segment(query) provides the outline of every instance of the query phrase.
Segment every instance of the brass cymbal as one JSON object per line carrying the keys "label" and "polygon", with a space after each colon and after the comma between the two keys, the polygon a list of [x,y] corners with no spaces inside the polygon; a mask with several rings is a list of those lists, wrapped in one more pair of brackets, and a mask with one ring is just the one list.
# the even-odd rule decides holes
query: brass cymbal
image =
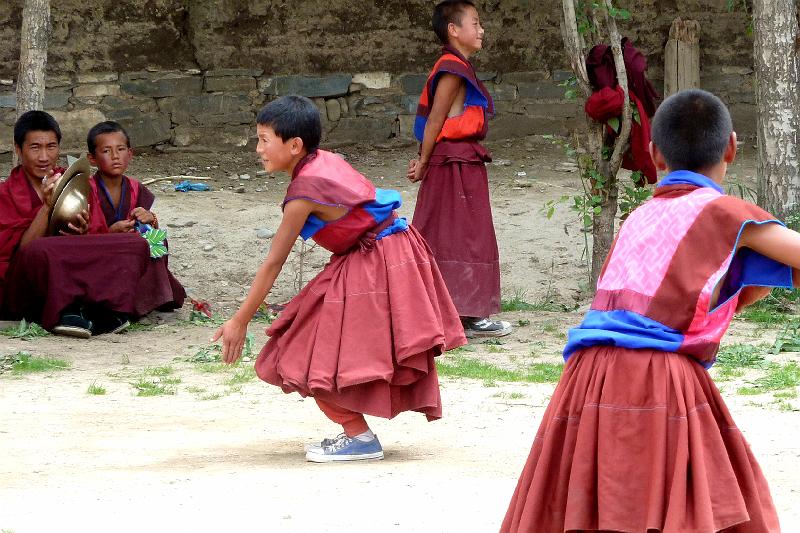
{"label": "brass cymbal", "polygon": [[91,167],[85,155],[73,163],[64,173],[55,187],[53,194],[54,201],[48,224],[48,235],[58,235],[60,230],[67,230],[68,224],[74,221],[75,217],[83,210],[88,210],[91,188],[89,182],[89,178],[91,174]]}

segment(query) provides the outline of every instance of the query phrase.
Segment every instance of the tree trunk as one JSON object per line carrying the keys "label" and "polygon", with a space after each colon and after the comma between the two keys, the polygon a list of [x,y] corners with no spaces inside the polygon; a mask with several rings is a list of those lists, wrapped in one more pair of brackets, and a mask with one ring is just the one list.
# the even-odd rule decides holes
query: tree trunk
{"label": "tree trunk", "polygon": [[798,71],[796,40],[798,36],[795,0],[753,0],[754,31],[754,57],[758,114],[757,138],[758,142],[758,203],[780,219],[797,212],[800,195],[800,168],[798,160],[798,127],[800,127],[798,90],[800,86]]}
{"label": "tree trunk", "polygon": [[[49,0],[26,0],[24,5],[20,44],[20,55],[16,94],[16,115],[18,119],[26,111],[42,109],[44,102],[48,39],[50,31],[50,5]],[[14,164],[18,163],[14,152]]]}
{"label": "tree trunk", "polygon": [[593,217],[592,234],[592,251],[591,276],[592,290],[596,286],[601,270],[610,251],[615,237],[616,219],[618,208],[618,193],[617,170],[612,169],[607,161],[601,161],[598,170],[605,180],[605,186],[602,192],[604,198],[600,212]]}
{"label": "tree trunk", "polygon": [[17,85],[16,105],[17,109],[17,117],[29,110],[42,109],[44,101],[48,38],[50,31],[50,9],[49,0],[26,0],[23,12],[21,35],[19,70]]}

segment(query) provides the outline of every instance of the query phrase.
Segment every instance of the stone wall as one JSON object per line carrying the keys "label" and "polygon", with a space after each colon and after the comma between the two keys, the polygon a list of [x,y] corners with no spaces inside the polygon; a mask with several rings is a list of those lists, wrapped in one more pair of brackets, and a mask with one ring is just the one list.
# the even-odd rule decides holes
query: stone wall
{"label": "stone wall", "polygon": [[[377,0],[357,3],[340,0],[309,0],[301,2],[226,0],[100,0],[96,2],[61,0],[52,3],[53,27],[50,44],[45,108],[53,112],[64,126],[66,146],[79,147],[89,127],[102,119],[118,120],[130,130],[134,145],[169,150],[238,149],[253,141],[255,114],[264,103],[281,94],[304,94],[314,99],[322,112],[327,142],[369,141],[379,143],[395,138],[410,139],[416,102],[428,70],[439,50],[428,27],[431,0]],[[532,134],[569,132],[580,104],[565,100],[559,83],[568,77],[559,28],[559,1],[491,0],[479,3],[487,36],[484,51],[476,57],[476,65],[496,100],[498,113],[489,130],[495,139]],[[661,88],[663,48],[671,21],[679,15],[701,21],[702,85],[719,94],[731,105],[739,132],[746,136],[755,130],[751,67],[752,43],[745,31],[747,20],[742,13],[728,13],[725,0],[645,0],[627,3],[635,17],[623,30],[650,59],[650,78]],[[11,9],[0,11],[0,153],[10,151],[22,0],[6,0]]]}

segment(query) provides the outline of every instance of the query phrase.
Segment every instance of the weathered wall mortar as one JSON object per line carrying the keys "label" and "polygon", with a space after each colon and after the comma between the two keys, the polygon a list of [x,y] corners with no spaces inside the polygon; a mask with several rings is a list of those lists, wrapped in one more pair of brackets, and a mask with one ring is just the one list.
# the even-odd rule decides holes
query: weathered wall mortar
{"label": "weathered wall mortar", "polygon": [[[438,49],[428,28],[431,2],[420,0],[380,0],[354,3],[341,0],[309,0],[303,3],[190,0],[105,0],[94,2],[62,0],[54,4],[45,107],[61,120],[68,148],[82,147],[87,129],[101,119],[117,120],[129,129],[135,146],[152,146],[162,150],[201,150],[240,149],[254,142],[254,116],[265,102],[284,94],[303,94],[313,99],[321,110],[327,143],[362,141],[381,143],[395,138],[410,139],[417,99]],[[487,33],[486,49],[476,57],[476,64],[496,101],[497,115],[489,127],[492,138],[505,138],[531,134],[567,134],[580,110],[579,102],[565,100],[561,83],[567,76],[559,29],[559,1],[493,0],[479,3]],[[701,21],[702,86],[719,94],[731,107],[739,135],[751,135],[755,126],[751,62],[752,44],[745,31],[747,18],[741,13],[728,13],[725,1],[647,0],[627,3],[635,18],[624,31],[650,59],[649,76],[661,90],[663,48],[671,21],[678,15]],[[22,0],[6,0],[11,9],[0,11],[0,154],[10,151]]]}

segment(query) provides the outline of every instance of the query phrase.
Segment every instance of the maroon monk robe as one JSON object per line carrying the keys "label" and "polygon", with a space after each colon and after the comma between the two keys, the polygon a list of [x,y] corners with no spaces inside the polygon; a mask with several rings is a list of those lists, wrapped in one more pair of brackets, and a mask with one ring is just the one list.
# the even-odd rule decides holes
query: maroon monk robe
{"label": "maroon monk robe", "polygon": [[[174,309],[182,306],[185,295],[183,288],[167,271],[165,262],[151,261],[147,242],[135,233],[121,234],[44,237],[34,240],[23,248],[16,247],[22,235],[32,221],[42,202],[18,166],[5,183],[0,184],[0,234],[3,238],[1,248],[4,253],[8,249],[8,256],[0,256],[0,268],[7,268],[3,282],[4,292],[0,310],[0,315],[9,319],[25,319],[39,323],[48,330],[55,326],[65,308],[74,303],[80,303],[140,317],[156,309]],[[6,205],[19,205],[15,217],[6,217]],[[7,245],[5,237],[17,236],[15,245]]]}
{"label": "maroon monk robe", "polygon": [[[30,225],[41,207],[42,202],[37,193],[26,177],[22,166],[17,166],[12,171],[8,179],[0,184],[0,310],[2,307],[4,282],[11,258],[18,246],[23,235]],[[64,173],[64,168],[55,168],[54,173]]]}
{"label": "maroon monk robe", "polygon": [[489,152],[476,141],[440,141],[435,146],[419,191],[412,223],[429,244],[459,315],[470,317],[487,317],[500,311],[500,279],[499,254],[493,222],[485,162],[491,160]]}

